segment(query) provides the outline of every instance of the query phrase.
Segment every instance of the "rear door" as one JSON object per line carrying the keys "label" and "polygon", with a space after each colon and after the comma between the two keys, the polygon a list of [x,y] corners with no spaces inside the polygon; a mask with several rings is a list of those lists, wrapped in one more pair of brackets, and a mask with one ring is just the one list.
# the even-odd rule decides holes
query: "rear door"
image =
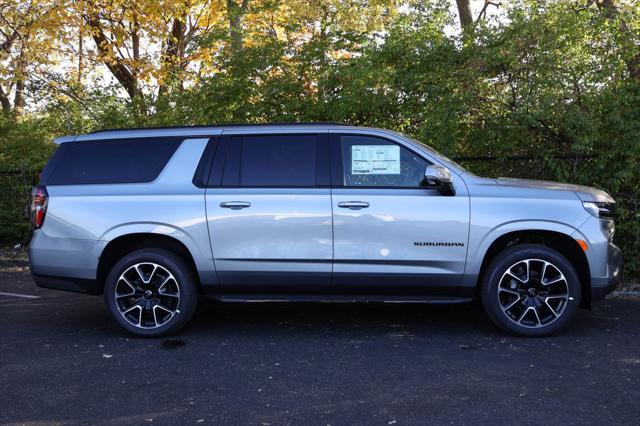
{"label": "rear door", "polygon": [[226,291],[250,292],[273,291],[283,292],[324,291],[330,283],[332,263],[332,223],[329,172],[328,134],[302,133],[298,134],[255,134],[223,136],[216,152],[206,194],[207,217],[215,266],[221,286]]}
{"label": "rear door", "polygon": [[334,290],[342,292],[388,293],[395,294],[419,293],[455,295],[464,272],[469,228],[469,203],[466,187],[459,177],[454,175],[455,196],[443,195],[436,190],[421,187],[426,166],[432,164],[425,156],[395,141],[375,136],[355,134],[332,134],[333,195],[334,243]]}

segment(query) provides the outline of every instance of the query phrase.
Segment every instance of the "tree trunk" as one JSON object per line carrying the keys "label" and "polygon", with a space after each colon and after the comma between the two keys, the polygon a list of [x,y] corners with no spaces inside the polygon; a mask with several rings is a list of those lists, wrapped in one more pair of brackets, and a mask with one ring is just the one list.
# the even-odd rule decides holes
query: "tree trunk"
{"label": "tree trunk", "polygon": [[131,67],[131,71],[133,78],[135,87],[138,88],[138,62],[140,58],[140,46],[139,25],[137,12],[134,11],[133,18],[131,38],[133,54],[134,63]]}
{"label": "tree trunk", "polygon": [[84,57],[83,59],[84,51],[83,53],[84,47],[83,36],[82,29],[79,34],[78,41],[78,63],[77,78],[77,82],[82,85],[82,79],[84,71]]}
{"label": "tree trunk", "polygon": [[0,43],[0,50],[4,51],[8,53],[9,53],[12,46],[14,42],[18,39],[19,35],[19,33],[17,29],[15,29],[7,38],[1,45]]}
{"label": "tree trunk", "polygon": [[127,92],[131,100],[135,100],[142,95],[138,87],[136,78],[124,63],[118,58],[113,55],[112,47],[107,37],[97,16],[86,16],[86,22],[91,30],[94,41],[100,54],[104,57],[103,62],[114,76]]}
{"label": "tree trunk", "polygon": [[12,110],[12,106],[9,98],[7,92],[6,94],[2,87],[0,87],[0,103],[2,107],[2,111],[5,116],[9,116],[11,114]]}
{"label": "tree trunk", "polygon": [[159,98],[169,91],[169,87],[175,83],[177,78],[179,89],[182,90],[182,79],[181,72],[185,66],[184,60],[186,44],[185,38],[186,34],[186,25],[185,27],[186,16],[184,16],[174,18],[171,31],[166,42],[166,48],[162,59],[164,63],[164,67],[167,74],[164,82],[159,86],[158,95]]}
{"label": "tree trunk", "polygon": [[25,89],[24,76],[20,75],[16,80],[14,100],[14,116],[20,116],[23,111],[25,106],[24,89]]}
{"label": "tree trunk", "polygon": [[26,67],[24,55],[25,48],[25,44],[28,40],[28,36],[25,36],[22,42],[15,66],[14,71],[15,89],[13,107],[13,112],[16,117],[21,115],[25,106],[25,100],[24,96],[25,88],[25,73]]}
{"label": "tree trunk", "polygon": [[462,31],[466,31],[473,26],[474,21],[472,16],[470,4],[470,0],[456,0],[460,21]]}
{"label": "tree trunk", "polygon": [[234,53],[237,54],[241,52],[243,48],[243,42],[242,19],[246,11],[248,4],[248,0],[242,0],[241,4],[237,4],[235,0],[227,0],[227,4],[229,24],[229,28],[231,40],[231,46]]}

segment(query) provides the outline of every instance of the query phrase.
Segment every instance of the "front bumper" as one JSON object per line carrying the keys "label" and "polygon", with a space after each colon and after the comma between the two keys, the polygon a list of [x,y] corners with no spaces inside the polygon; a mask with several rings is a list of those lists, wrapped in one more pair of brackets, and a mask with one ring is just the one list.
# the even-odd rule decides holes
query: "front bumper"
{"label": "front bumper", "polygon": [[591,300],[599,300],[604,298],[608,294],[615,290],[619,283],[622,275],[623,257],[621,250],[617,246],[612,243],[609,243],[607,249],[607,263],[606,267],[607,273],[605,277],[601,278],[592,277],[591,282]]}

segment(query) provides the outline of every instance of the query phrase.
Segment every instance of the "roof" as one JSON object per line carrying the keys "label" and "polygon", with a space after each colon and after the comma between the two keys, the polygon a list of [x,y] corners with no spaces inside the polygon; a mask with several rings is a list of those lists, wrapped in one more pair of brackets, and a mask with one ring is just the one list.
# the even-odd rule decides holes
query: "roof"
{"label": "roof", "polygon": [[159,126],[135,128],[127,128],[105,129],[92,132],[89,134],[94,134],[106,132],[124,131],[145,130],[181,129],[199,129],[214,128],[237,127],[247,127],[262,126],[266,127],[273,126],[347,126],[349,124],[333,122],[276,122],[272,123],[234,123],[222,124],[200,125],[174,126]]}
{"label": "roof", "polygon": [[318,122],[310,122],[308,123],[271,123],[239,124],[235,123],[229,124],[222,124],[190,126],[177,126],[132,128],[106,129],[86,134],[59,137],[54,139],[54,142],[58,144],[68,142],[127,138],[132,137],[191,137],[195,138],[200,137],[209,137],[221,134],[226,129],[233,133],[239,130],[258,133],[268,127],[270,133],[281,131],[287,133],[303,130],[304,131],[322,131],[339,128],[345,129],[352,126],[342,123]]}

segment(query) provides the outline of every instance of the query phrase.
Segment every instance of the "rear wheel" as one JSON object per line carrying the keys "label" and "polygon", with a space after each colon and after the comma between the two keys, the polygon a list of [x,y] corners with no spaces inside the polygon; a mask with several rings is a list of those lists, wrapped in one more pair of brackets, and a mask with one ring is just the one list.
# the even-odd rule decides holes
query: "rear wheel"
{"label": "rear wheel", "polygon": [[138,336],[152,337],[169,335],[179,330],[191,319],[197,304],[197,284],[192,270],[182,258],[171,252],[159,249],[146,249],[133,252],[119,260],[110,271],[105,284],[105,303],[114,320],[124,329]]}
{"label": "rear wheel", "polygon": [[581,286],[576,270],[566,258],[556,251],[546,246],[533,244],[525,244],[512,247],[498,254],[488,267],[482,283],[482,301],[486,313],[497,326],[510,333],[525,336],[543,336],[557,332],[565,328],[572,322],[580,306]]}

